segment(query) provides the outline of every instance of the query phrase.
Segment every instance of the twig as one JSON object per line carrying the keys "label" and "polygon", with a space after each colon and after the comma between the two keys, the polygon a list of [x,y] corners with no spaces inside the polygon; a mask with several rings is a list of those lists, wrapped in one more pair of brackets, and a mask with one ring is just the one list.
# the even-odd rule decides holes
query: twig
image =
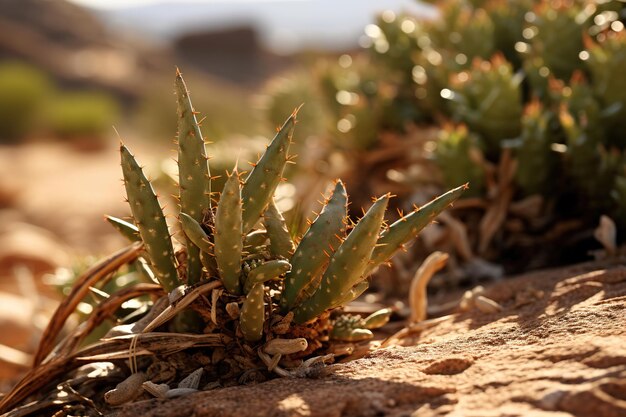
{"label": "twig", "polygon": [[169,306],[150,323],[146,327],[143,331],[145,333],[149,332],[157,328],[171,319],[187,307],[201,295],[203,295],[223,285],[220,281],[212,281],[195,288],[178,299],[175,304]]}
{"label": "twig", "polygon": [[411,312],[409,323],[414,323],[422,321],[426,319],[427,309],[427,301],[426,288],[428,283],[434,274],[445,266],[448,259],[449,255],[440,251],[436,251],[429,255],[424,261],[417,271],[411,283],[409,297],[409,301]]}
{"label": "twig", "polygon": [[[112,295],[105,301],[96,307],[88,319],[79,326],[54,349],[52,353],[55,355],[68,356],[80,343],[87,336],[98,326],[114,313],[125,301],[150,293],[155,294],[163,293],[163,291],[160,285],[156,284],[141,283],[130,287],[125,288]],[[52,359],[49,355],[46,361]]]}

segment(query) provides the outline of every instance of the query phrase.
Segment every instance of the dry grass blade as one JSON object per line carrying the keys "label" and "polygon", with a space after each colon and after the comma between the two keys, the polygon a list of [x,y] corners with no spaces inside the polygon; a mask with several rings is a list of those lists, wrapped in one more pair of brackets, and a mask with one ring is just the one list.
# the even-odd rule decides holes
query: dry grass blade
{"label": "dry grass blade", "polygon": [[465,224],[444,211],[439,216],[440,220],[449,228],[450,233],[450,237],[459,255],[463,260],[468,261],[474,258]]}
{"label": "dry grass blade", "polygon": [[[161,332],[153,332],[134,335],[127,335],[104,339],[77,352],[73,355],[77,360],[90,362],[97,361],[104,361],[129,358],[136,355],[170,354],[193,347],[221,347],[229,342],[229,338],[221,334],[192,334]],[[130,347],[134,340],[134,346]]]}
{"label": "dry grass blade", "polygon": [[150,323],[147,325],[143,331],[145,333],[150,332],[168,321],[186,308],[200,296],[208,293],[222,285],[220,281],[213,281],[196,287],[178,299],[174,304],[169,306]]}
{"label": "dry grass blade", "polygon": [[508,208],[513,196],[513,189],[509,187],[500,192],[483,217],[480,222],[480,237],[478,253],[484,254],[487,250],[496,232],[500,229],[506,218]]}
{"label": "dry grass blade", "polygon": [[42,364],[29,371],[10,392],[5,395],[0,402],[0,413],[7,413],[25,399],[48,384],[55,378],[78,366],[76,365],[72,366],[72,362],[71,358],[59,358],[48,363]]}
{"label": "dry grass blade", "polygon": [[142,333],[146,326],[151,322],[169,305],[169,300],[167,295],[164,295],[153,303],[149,311],[142,317],[134,323],[118,325],[110,329],[106,334],[104,338]]}
{"label": "dry grass blade", "polygon": [[117,252],[93,266],[78,278],[70,293],[61,303],[55,312],[44,332],[34,359],[34,366],[39,365],[43,360],[52,350],[55,344],[56,339],[66,320],[75,310],[80,301],[90,292],[89,288],[93,286],[98,282],[104,280],[122,266],[136,259],[144,247],[141,243],[135,243]]}
{"label": "dry grass blade", "polygon": [[517,161],[512,158],[510,149],[505,149],[502,154],[497,170],[498,174],[498,181],[497,185],[492,186],[488,193],[494,197],[480,223],[479,227],[480,233],[479,247],[478,252],[483,255],[487,250],[493,238],[504,222],[514,193],[513,179],[517,168]]}
{"label": "dry grass blade", "polygon": [[[53,381],[58,377],[67,373],[87,362],[92,362],[96,360],[104,360],[130,357],[130,345],[133,338],[137,338],[138,342],[148,354],[165,353],[171,353],[193,347],[222,347],[230,342],[229,338],[220,334],[210,334],[202,335],[171,333],[150,333],[137,335],[126,335],[103,340],[80,350],[67,357],[57,357],[50,361],[42,364],[29,371],[13,389],[0,400],[0,415],[11,410],[21,402]],[[134,355],[140,352],[133,352]]]}
{"label": "dry grass blade", "polygon": [[[88,319],[79,326],[53,351],[53,355],[66,356],[70,355],[85,337],[89,335],[92,331],[109,317],[126,301],[143,295],[150,294],[158,295],[163,293],[161,286],[157,284],[142,283],[125,288],[112,295],[105,301],[98,305]],[[46,360],[50,360],[50,355]]]}
{"label": "dry grass blade", "polygon": [[44,415],[44,412],[52,412],[49,408],[53,407],[58,408],[62,405],[76,402],[90,405],[92,409],[99,415],[103,415],[98,412],[92,400],[83,396],[66,383],[61,390],[55,392],[47,397],[46,399],[38,401],[34,401],[14,409],[1,416],[4,417],[22,417],[36,415]]}

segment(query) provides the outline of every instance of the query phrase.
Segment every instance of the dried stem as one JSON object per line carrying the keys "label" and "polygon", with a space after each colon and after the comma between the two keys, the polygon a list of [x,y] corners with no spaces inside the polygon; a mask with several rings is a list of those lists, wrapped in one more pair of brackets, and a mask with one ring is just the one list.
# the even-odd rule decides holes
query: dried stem
{"label": "dried stem", "polygon": [[427,307],[427,301],[426,288],[428,283],[434,274],[445,266],[450,255],[437,251],[427,257],[417,271],[411,283],[409,301],[411,310],[410,323],[414,323],[422,321],[426,319]]}
{"label": "dried stem", "polygon": [[39,346],[34,358],[34,366],[39,365],[52,350],[58,335],[68,317],[73,313],[80,302],[89,292],[89,288],[93,286],[98,282],[106,280],[116,271],[122,266],[136,260],[143,248],[142,243],[135,243],[124,248],[105,259],[99,262],[84,273],[78,278],[70,293],[61,303],[55,312],[43,333]]}
{"label": "dried stem", "polygon": [[142,295],[151,294],[159,295],[163,293],[161,286],[156,284],[141,283],[121,290],[96,307],[93,313],[89,316],[88,320],[82,323],[59,345],[53,351],[54,355],[67,356],[72,353],[84,338],[89,335],[92,331],[109,317],[126,301]]}

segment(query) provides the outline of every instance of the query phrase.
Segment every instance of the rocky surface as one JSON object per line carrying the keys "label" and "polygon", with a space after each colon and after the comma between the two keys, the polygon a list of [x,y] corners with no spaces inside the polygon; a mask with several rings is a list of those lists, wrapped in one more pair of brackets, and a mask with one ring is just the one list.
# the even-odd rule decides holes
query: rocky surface
{"label": "rocky surface", "polygon": [[489,288],[486,295],[502,305],[503,310],[495,315],[472,311],[459,314],[411,339],[402,341],[406,346],[394,346],[375,351],[366,357],[349,363],[335,365],[331,375],[318,379],[278,379],[262,384],[209,391],[171,400],[150,400],[127,405],[116,413],[116,417],[153,416],[331,416],[481,416],[626,417],[626,269],[623,261],[609,264],[588,264],[530,274],[498,283]]}

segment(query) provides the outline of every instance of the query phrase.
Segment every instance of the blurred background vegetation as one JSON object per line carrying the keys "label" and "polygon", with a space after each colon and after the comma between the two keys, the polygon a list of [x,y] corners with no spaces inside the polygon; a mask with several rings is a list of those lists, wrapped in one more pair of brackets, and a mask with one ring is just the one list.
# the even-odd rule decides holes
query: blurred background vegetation
{"label": "blurred background vegetation", "polygon": [[626,1],[620,0],[449,0],[419,2],[410,0],[226,1],[168,1],[16,0],[0,3],[0,276],[9,275],[16,264],[27,263],[37,272],[68,264],[72,256],[104,253],[123,244],[102,220],[102,213],[125,216],[113,127],[143,156],[166,204],[177,169],[172,160],[164,158],[176,133],[173,77],[175,65],[182,69],[197,110],[206,118],[201,127],[210,145],[212,175],[220,175],[237,161],[253,161],[283,120],[303,102],[294,144],[298,164],[289,171],[290,184],[280,185],[279,200],[295,233],[306,224],[303,215],[319,207],[317,200],[333,178],[343,177],[351,196],[353,216],[370,203],[370,196],[392,191],[394,208],[407,211],[449,188],[470,182],[465,198],[423,233],[421,239],[375,281],[387,295],[404,289],[423,256],[438,248],[452,254],[447,271],[432,282],[440,290],[530,269],[591,260],[602,246],[595,237],[600,216],[608,216],[602,233],[622,242],[626,226]]}

